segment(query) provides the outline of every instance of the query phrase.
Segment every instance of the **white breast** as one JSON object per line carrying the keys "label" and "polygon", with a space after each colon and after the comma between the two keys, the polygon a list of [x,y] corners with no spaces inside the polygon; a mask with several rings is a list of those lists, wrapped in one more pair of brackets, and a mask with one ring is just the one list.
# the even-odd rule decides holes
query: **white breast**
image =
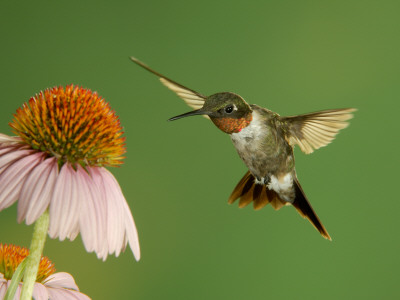
{"label": "white breast", "polygon": [[235,143],[236,147],[241,147],[239,146],[243,143],[247,143],[247,139],[257,140],[262,134],[266,135],[265,134],[268,129],[262,121],[261,123],[261,119],[257,111],[253,111],[252,116],[252,120],[248,126],[244,128],[239,132],[237,133],[233,133],[230,135],[233,142]]}

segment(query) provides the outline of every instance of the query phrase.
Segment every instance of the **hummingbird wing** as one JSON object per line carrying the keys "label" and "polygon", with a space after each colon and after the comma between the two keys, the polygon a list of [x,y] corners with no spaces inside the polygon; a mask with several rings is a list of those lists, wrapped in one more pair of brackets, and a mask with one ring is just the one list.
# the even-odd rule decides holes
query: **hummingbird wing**
{"label": "hummingbird wing", "polygon": [[357,109],[349,108],[344,109],[338,109],[326,110],[302,115],[286,117],[281,117],[282,125],[285,134],[285,138],[288,143],[293,146],[293,145],[297,144],[304,153],[308,154],[321,147],[325,146],[331,142],[339,131],[341,129],[346,128],[349,124],[347,121],[353,117],[352,111],[353,113]]}
{"label": "hummingbird wing", "polygon": [[203,96],[179,84],[164,77],[161,77],[160,80],[165,86],[177,94],[187,105],[196,110],[202,108],[204,104],[205,100],[205,96]]}
{"label": "hummingbird wing", "polygon": [[[140,66],[159,77],[162,84],[163,84],[168,88],[177,94],[180,98],[184,100],[187,105],[196,110],[202,108],[207,97],[203,95],[180,84],[176,82],[157,72],[149,67],[145,64],[134,57],[130,57],[131,60]],[[204,116],[207,117],[209,116]]]}

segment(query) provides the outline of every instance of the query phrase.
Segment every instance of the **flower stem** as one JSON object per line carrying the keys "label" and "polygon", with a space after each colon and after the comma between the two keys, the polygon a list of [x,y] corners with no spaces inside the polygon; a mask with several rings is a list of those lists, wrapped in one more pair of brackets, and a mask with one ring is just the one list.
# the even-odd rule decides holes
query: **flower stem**
{"label": "flower stem", "polygon": [[36,279],[39,265],[41,257],[48,231],[49,221],[49,214],[47,210],[38,218],[35,224],[32,239],[24,275],[23,284],[21,294],[21,300],[28,300],[32,299],[32,295],[34,286]]}

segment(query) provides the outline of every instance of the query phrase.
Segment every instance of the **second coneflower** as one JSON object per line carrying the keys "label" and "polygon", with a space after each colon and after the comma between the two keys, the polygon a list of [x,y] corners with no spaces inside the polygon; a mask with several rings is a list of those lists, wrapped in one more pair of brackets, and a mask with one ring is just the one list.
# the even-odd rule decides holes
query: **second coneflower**
{"label": "second coneflower", "polygon": [[59,87],[48,89],[31,98],[23,107],[18,109],[10,125],[17,136],[13,137],[0,134],[0,210],[7,208],[18,200],[18,222],[25,221],[28,225],[34,223],[47,209],[49,213],[49,234],[51,238],[68,239],[73,240],[80,232],[87,251],[96,253],[98,257],[104,259],[110,254],[118,255],[129,244],[137,261],[140,257],[140,252],[137,232],[131,212],[118,183],[112,174],[103,167],[121,164],[125,150],[125,140],[122,136],[122,128],[116,114],[102,98],[89,90],[70,85],[65,88]]}
{"label": "second coneflower", "polygon": [[[73,277],[69,273],[63,272],[56,273],[54,265],[47,257],[41,257],[38,271],[36,276],[33,289],[32,298],[36,300],[46,300],[53,299],[64,300],[68,299],[83,300],[91,300],[88,296],[80,292],[78,287],[75,282]],[[18,267],[29,254],[29,250],[25,248],[13,245],[9,245],[0,243],[0,299],[4,299],[6,293],[10,293],[11,280]],[[14,296],[12,299],[17,300],[21,299],[22,282],[17,282]]]}

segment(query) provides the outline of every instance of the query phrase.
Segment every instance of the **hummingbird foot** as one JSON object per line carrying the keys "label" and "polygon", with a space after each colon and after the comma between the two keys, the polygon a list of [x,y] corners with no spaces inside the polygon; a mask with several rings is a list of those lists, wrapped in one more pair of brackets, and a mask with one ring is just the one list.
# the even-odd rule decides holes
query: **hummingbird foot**
{"label": "hummingbird foot", "polygon": [[271,182],[271,177],[268,175],[267,175],[264,177],[255,176],[255,182],[256,184],[267,185]]}
{"label": "hummingbird foot", "polygon": [[266,185],[268,185],[271,181],[271,177],[268,175],[266,175],[263,179],[263,183]]}

